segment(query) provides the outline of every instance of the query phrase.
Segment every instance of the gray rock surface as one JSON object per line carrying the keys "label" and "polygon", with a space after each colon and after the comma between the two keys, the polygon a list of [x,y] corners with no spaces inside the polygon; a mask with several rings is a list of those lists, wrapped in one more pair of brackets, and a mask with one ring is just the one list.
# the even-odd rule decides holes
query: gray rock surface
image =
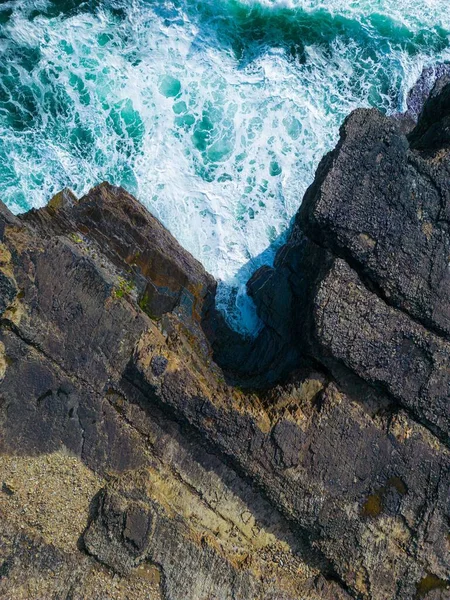
{"label": "gray rock surface", "polygon": [[255,600],[402,600],[448,598],[450,575],[450,477],[449,426],[450,320],[448,263],[450,258],[448,222],[450,150],[447,145],[448,88],[436,89],[424,108],[416,128],[407,138],[399,124],[375,111],[356,111],[345,122],[337,149],[324,158],[300,209],[286,245],[279,251],[274,266],[260,269],[247,284],[265,326],[256,340],[245,340],[229,330],[214,306],[216,282],[133,197],[120,189],[104,183],[79,200],[65,189],[44,208],[16,218],[3,205],[0,212],[0,513],[4,525],[0,537],[0,597],[14,600],[71,599]]}

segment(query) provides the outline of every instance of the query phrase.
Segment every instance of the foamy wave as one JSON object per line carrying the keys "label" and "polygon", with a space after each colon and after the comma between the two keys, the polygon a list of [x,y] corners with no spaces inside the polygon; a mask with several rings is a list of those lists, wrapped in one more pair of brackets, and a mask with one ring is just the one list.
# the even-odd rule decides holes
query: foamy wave
{"label": "foamy wave", "polygon": [[277,9],[284,8],[292,10],[301,10],[313,12],[322,10],[335,15],[341,15],[360,20],[365,20],[374,15],[381,15],[386,17],[390,20],[414,29],[441,27],[448,30],[450,26],[450,18],[442,0],[398,0],[394,2],[390,0],[238,0],[243,4],[249,6],[260,6]]}
{"label": "foamy wave", "polygon": [[[249,332],[257,329],[257,320],[245,292],[245,282],[255,267],[271,262],[323,154],[334,145],[342,119],[357,106],[375,106],[388,112],[403,108],[408,87],[416,80],[424,65],[450,58],[447,34],[429,29],[426,35],[410,30],[397,32],[393,23],[373,22],[373,9],[396,17],[403,0],[390,7],[387,2],[262,2],[256,3],[231,1],[194,3],[122,2],[118,0],[93,13],[74,9],[70,14],[42,10],[30,19],[31,6],[13,12],[0,27],[0,42],[5,59],[0,69],[0,195],[16,212],[45,204],[53,193],[67,185],[80,194],[105,178],[132,191],[221,282],[219,302],[233,325]],[[423,3],[408,2],[410,21],[428,27]],[[441,26],[449,18],[437,2],[429,4]],[[335,22],[334,14],[340,12],[355,19]]]}

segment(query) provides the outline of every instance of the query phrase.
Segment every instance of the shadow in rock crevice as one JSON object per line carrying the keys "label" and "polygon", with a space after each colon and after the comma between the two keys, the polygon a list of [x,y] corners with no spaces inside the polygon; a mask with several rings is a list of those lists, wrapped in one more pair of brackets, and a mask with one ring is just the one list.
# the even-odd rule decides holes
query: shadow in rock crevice
{"label": "shadow in rock crevice", "polygon": [[311,313],[315,291],[332,260],[332,255],[325,249],[318,246],[309,240],[295,223],[295,216],[287,233],[282,234],[270,249],[270,253],[276,250],[273,266],[263,265],[253,273],[247,283],[248,294],[254,301],[257,313],[263,326],[254,338],[245,337],[231,328],[222,314],[213,303],[206,307],[202,323],[204,331],[214,352],[214,360],[225,373],[228,384],[248,389],[262,390],[270,388],[286,379],[290,373],[311,362],[311,343],[314,320]]}
{"label": "shadow in rock crevice", "polygon": [[[214,361],[224,372],[227,383],[247,388],[263,388],[272,386],[298,365],[300,357],[297,345],[293,343],[290,327],[293,300],[291,287],[289,281],[289,271],[280,264],[288,246],[291,226],[258,256],[249,260],[236,274],[236,281],[246,281],[247,304],[254,310],[259,321],[259,327],[253,335],[244,333],[233,328],[215,296],[205,308],[202,320],[202,328],[213,350]],[[270,291],[270,298],[265,295],[265,289],[272,290],[274,285],[278,286],[276,297]],[[227,305],[226,310],[240,310],[239,306],[231,307]]]}
{"label": "shadow in rock crevice", "polygon": [[[336,575],[333,565],[319,549],[315,547],[312,533],[287,515],[267,493],[267,489],[258,482],[258,477],[252,477],[238,459],[228,454],[217,444],[213,443],[179,411],[161,400],[135,367],[131,360],[118,387],[139,410],[130,412],[135,415],[130,423],[144,438],[153,437],[159,441],[153,448],[156,457],[176,473],[178,468],[182,467],[189,482],[189,472],[192,468],[193,481],[197,478],[199,467],[204,474],[199,481],[200,485],[196,492],[204,503],[208,504],[208,494],[202,493],[201,486],[206,484],[208,476],[220,481],[226,491],[239,499],[254,518],[256,524],[279,540],[287,544],[294,555],[313,568],[318,569],[325,577],[333,579]],[[267,442],[263,451],[268,454],[276,452],[276,447]],[[235,415],[237,419],[241,418],[248,423],[242,425],[252,428],[251,417]],[[187,483],[191,490],[195,489],[194,483]],[[208,508],[215,510],[214,506]]]}

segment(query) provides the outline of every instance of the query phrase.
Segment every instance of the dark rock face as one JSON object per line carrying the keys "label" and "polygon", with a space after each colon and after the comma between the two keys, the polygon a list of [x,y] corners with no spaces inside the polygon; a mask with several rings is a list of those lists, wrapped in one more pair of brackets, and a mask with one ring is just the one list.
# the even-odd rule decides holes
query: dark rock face
{"label": "dark rock face", "polygon": [[409,92],[407,98],[407,108],[406,113],[397,115],[406,127],[407,131],[414,128],[426,102],[432,93],[437,94],[445,84],[450,82],[450,63],[441,63],[436,65],[424,68],[419,78],[413,87]]}
{"label": "dark rock face", "polygon": [[215,282],[145,209],[123,190],[103,184],[78,201],[68,190],[55,197],[46,208],[15,218],[2,206],[0,213],[0,513],[5,524],[0,537],[0,596],[7,598],[80,598],[292,600],[402,600],[449,597],[450,453],[450,299],[449,261],[450,151],[448,145],[448,87],[440,82],[425,105],[415,129],[406,137],[402,124],[375,111],[356,111],[345,121],[337,149],[325,157],[297,215],[291,235],[272,266],[259,269],[247,286],[265,326],[256,340],[244,340],[229,330],[214,308]]}
{"label": "dark rock face", "polygon": [[367,382],[385,390],[420,422],[426,425],[445,442],[449,445],[450,415],[448,403],[450,384],[448,368],[450,361],[450,345],[410,319],[404,313],[387,305],[375,294],[369,291],[345,261],[338,259],[322,282],[315,299],[314,308],[315,336],[321,346],[316,350],[325,359],[328,355],[330,362],[339,361]]}
{"label": "dark rock face", "polygon": [[12,279],[8,278],[4,273],[0,272],[0,314],[3,314],[8,307],[12,304],[12,302],[17,294],[17,290]]}
{"label": "dark rock face", "polygon": [[387,302],[441,333],[448,334],[450,330],[450,272],[448,268],[450,252],[446,209],[450,206],[449,166],[446,160],[436,162],[436,157],[425,157],[411,150],[408,141],[393,121],[374,111],[361,110],[354,113],[343,126],[341,141],[337,149],[322,161],[316,181],[307,194],[297,217],[297,224],[310,238],[345,260],[380,291]]}
{"label": "dark rock face", "polygon": [[107,565],[117,572],[127,574],[145,558],[152,535],[155,517],[148,508],[132,501],[127,503],[124,498],[110,490],[104,490],[99,499],[98,513],[84,536],[84,542],[88,551],[103,563]]}
{"label": "dark rock face", "polygon": [[447,74],[445,78],[440,79],[430,95],[424,106],[419,123],[410,136],[411,146],[416,149],[432,151],[441,148],[448,147],[450,143],[450,118],[449,114],[450,106],[450,74]]}

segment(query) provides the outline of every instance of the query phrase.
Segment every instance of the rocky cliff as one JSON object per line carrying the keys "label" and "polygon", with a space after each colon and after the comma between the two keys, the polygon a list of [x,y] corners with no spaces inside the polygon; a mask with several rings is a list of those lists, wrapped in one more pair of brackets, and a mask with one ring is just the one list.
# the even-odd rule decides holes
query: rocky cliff
{"label": "rocky cliff", "polygon": [[0,597],[13,600],[88,599],[173,600],[400,600],[449,598],[450,564],[450,85],[438,84],[426,103],[414,129],[372,110],[356,110],[343,125],[338,147],[324,158],[297,215],[287,244],[280,249],[274,266],[260,269],[247,284],[265,326],[256,340],[242,339],[228,328],[214,307],[215,281],[134,198],[121,189],[103,183],[79,200],[65,189],[44,208],[15,218],[2,204],[0,215],[0,516]]}

